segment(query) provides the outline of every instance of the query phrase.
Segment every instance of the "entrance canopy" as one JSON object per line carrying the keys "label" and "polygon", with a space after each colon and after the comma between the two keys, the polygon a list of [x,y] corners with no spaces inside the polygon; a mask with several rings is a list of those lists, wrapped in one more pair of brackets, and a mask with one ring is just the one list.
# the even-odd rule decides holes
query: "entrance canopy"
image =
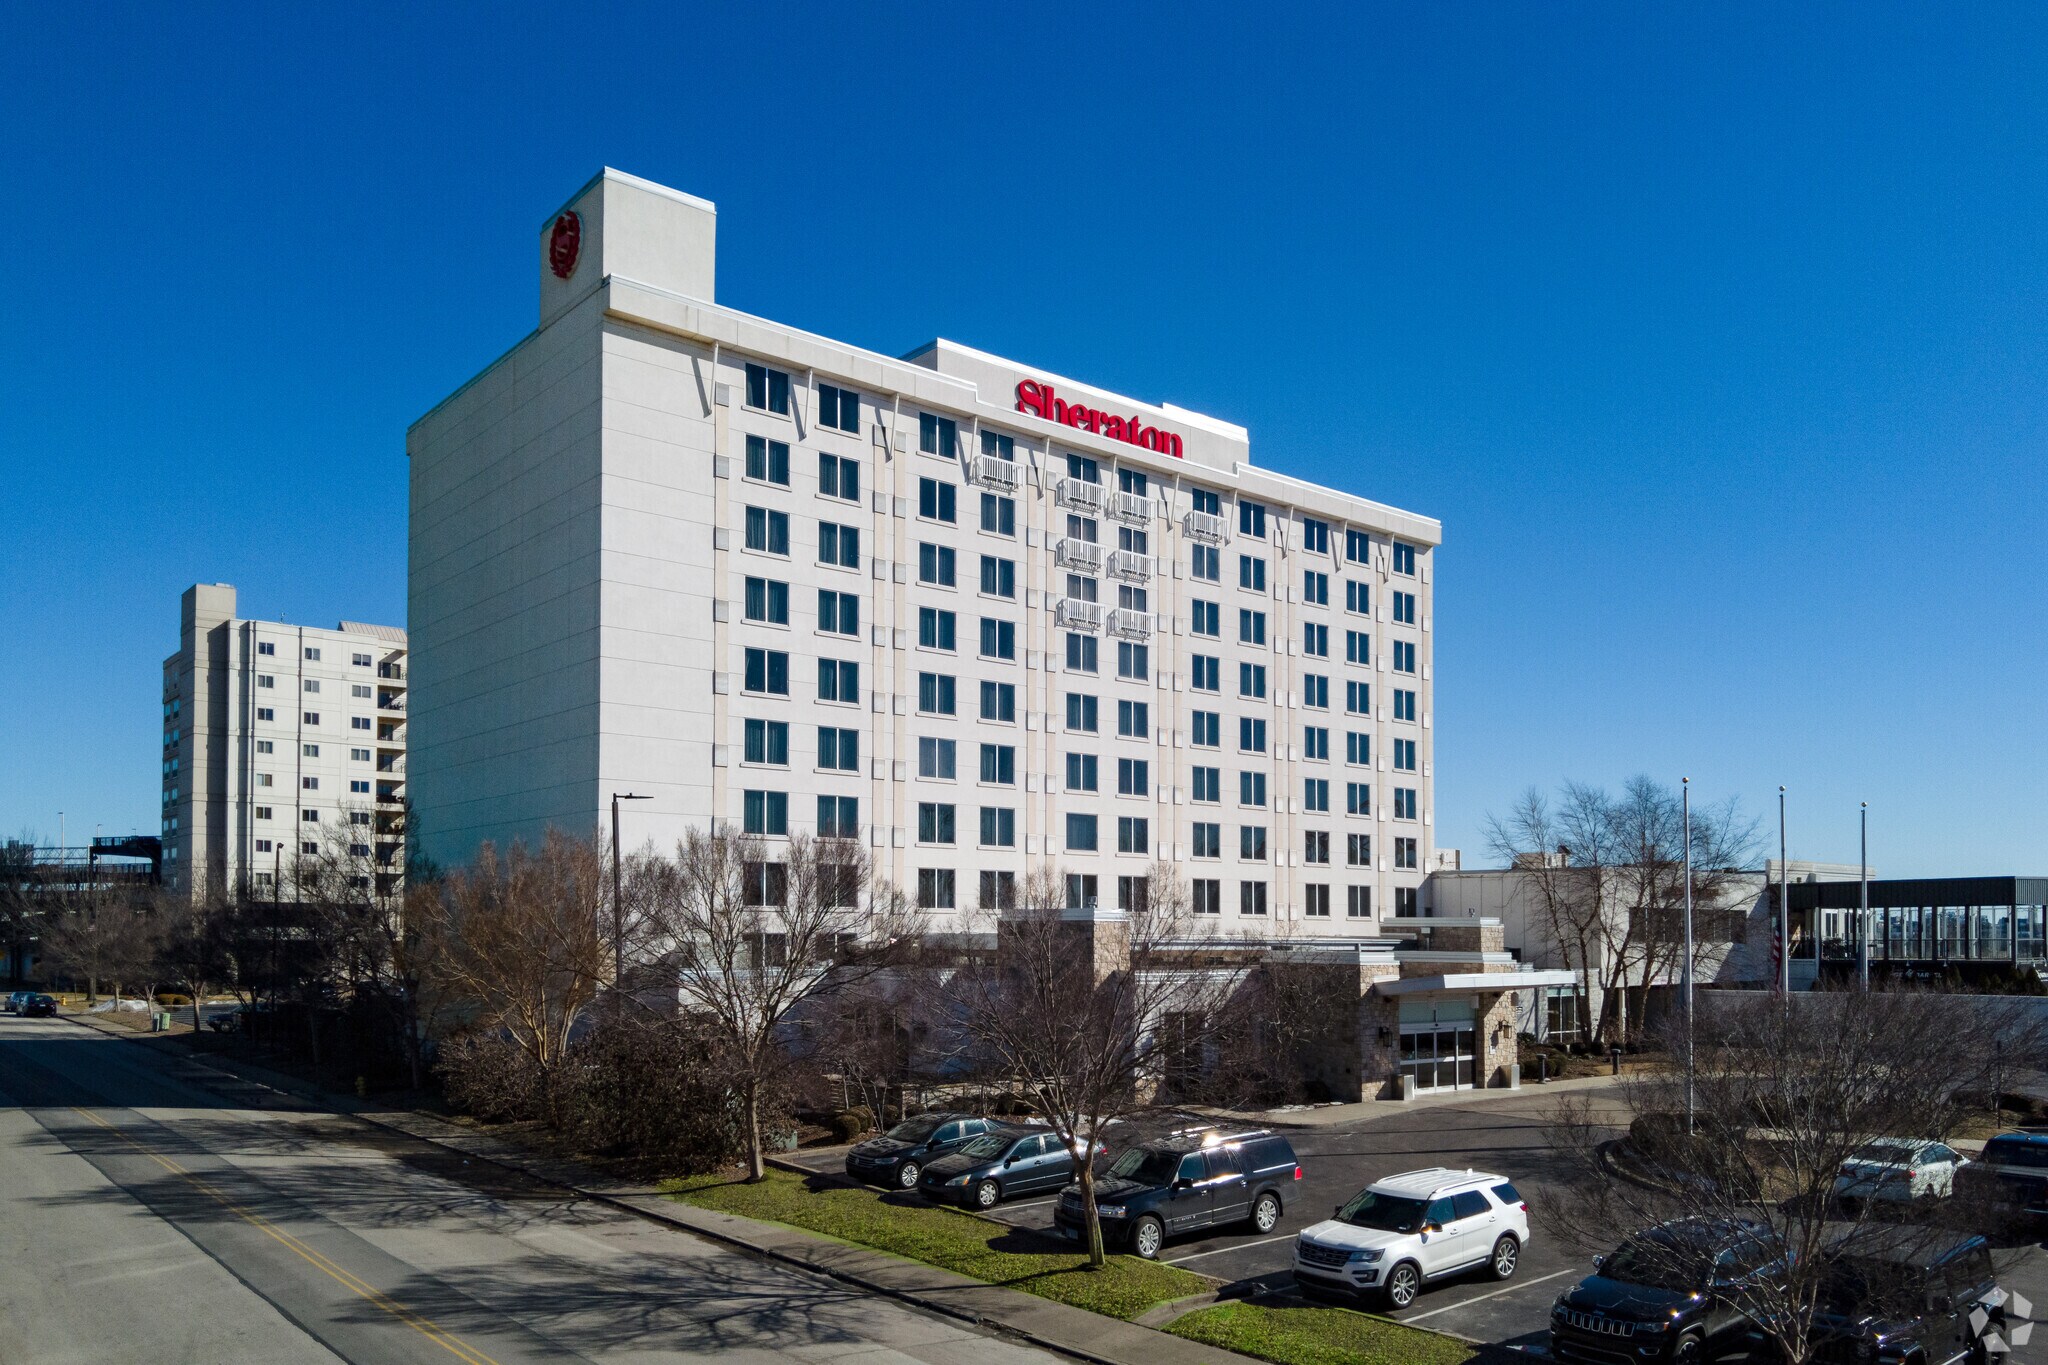
{"label": "entrance canopy", "polygon": [[1391,996],[1407,996],[1438,992],[1474,993],[1573,985],[1577,979],[1575,973],[1564,970],[1541,970],[1529,969],[1520,971],[1455,973],[1377,981],[1372,986],[1373,993]]}

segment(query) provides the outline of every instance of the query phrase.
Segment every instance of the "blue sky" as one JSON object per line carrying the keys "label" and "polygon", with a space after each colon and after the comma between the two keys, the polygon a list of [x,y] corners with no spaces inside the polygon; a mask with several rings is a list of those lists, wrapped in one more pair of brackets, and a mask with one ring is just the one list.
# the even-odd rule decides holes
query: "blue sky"
{"label": "blue sky", "polygon": [[176,646],[178,592],[197,579],[237,583],[247,615],[403,620],[406,425],[534,325],[536,225],[603,163],[704,195],[720,205],[720,302],[894,354],[936,335],[1249,425],[1259,463],[1438,516],[1438,841],[1479,853],[1481,821],[1528,786],[1652,773],[1769,813],[1778,783],[1792,787],[1793,855],[1854,860],[1856,801],[1873,805],[1873,863],[1887,875],[2048,870],[2048,590],[2041,455],[2048,440],[2048,10],[2024,5],[1369,5],[1289,12],[1265,7],[834,7],[15,6],[0,18],[0,102],[12,212],[0,342],[0,451],[11,474],[0,566],[9,623],[0,673],[0,832],[156,828],[158,662]]}

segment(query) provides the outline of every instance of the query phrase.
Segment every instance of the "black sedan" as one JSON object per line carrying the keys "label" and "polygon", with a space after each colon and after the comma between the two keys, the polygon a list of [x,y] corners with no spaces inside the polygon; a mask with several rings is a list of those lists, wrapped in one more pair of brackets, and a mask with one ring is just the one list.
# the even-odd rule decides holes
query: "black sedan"
{"label": "black sedan", "polygon": [[982,1209],[992,1208],[1005,1198],[1060,1189],[1073,1179],[1075,1171],[1074,1153],[1053,1133],[1043,1128],[1001,1128],[970,1141],[956,1151],[926,1164],[918,1189],[928,1199]]}
{"label": "black sedan", "polygon": [[935,1112],[906,1119],[881,1136],[856,1145],[846,1154],[845,1173],[857,1180],[891,1185],[904,1190],[916,1190],[924,1165],[1001,1126],[991,1120],[953,1112]]}
{"label": "black sedan", "polygon": [[47,994],[34,994],[20,1006],[20,1012],[23,1017],[54,1017],[58,1012],[57,1000]]}

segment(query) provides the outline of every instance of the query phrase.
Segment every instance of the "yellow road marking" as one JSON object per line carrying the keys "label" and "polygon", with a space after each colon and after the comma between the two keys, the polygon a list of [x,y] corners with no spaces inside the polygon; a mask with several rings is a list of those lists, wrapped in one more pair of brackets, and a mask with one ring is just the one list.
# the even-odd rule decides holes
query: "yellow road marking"
{"label": "yellow road marking", "polygon": [[178,1176],[263,1233],[282,1244],[310,1264],[388,1314],[401,1321],[469,1365],[499,1365],[492,1358],[358,1278],[294,1236],[238,1204],[195,1173],[147,1147],[111,1123],[85,1109],[73,1106],[75,1112],[110,1132],[170,1172]]}

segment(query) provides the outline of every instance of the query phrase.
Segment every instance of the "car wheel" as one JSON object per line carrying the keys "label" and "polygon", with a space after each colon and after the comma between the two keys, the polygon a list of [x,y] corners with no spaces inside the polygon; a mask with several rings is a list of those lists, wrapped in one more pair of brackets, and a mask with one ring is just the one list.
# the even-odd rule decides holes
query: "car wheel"
{"label": "car wheel", "polygon": [[992,1208],[999,1202],[1001,1195],[997,1182],[993,1180],[984,1180],[975,1187],[975,1201],[978,1207],[985,1210]]}
{"label": "car wheel", "polygon": [[918,1183],[921,1173],[920,1165],[914,1161],[905,1161],[899,1168],[896,1179],[899,1188],[906,1190],[914,1190]]}
{"label": "car wheel", "polygon": [[1146,1216],[1139,1219],[1131,1230],[1130,1243],[1135,1254],[1144,1259],[1156,1259],[1163,1243],[1163,1227],[1157,1218]]}
{"label": "car wheel", "polygon": [[1489,1263],[1490,1276],[1497,1281],[1506,1281],[1513,1277],[1519,1265],[1519,1243],[1513,1235],[1502,1235],[1494,1245]]}
{"label": "car wheel", "polygon": [[1688,1334],[1681,1337],[1676,1344],[1669,1359],[1673,1365],[1698,1365],[1705,1360],[1705,1348],[1702,1338],[1696,1334]]}
{"label": "car wheel", "polygon": [[1280,1203],[1275,1195],[1268,1193],[1260,1196],[1254,1203],[1251,1219],[1254,1228],[1261,1233],[1269,1233],[1277,1226],[1281,1213]]}
{"label": "car wheel", "polygon": [[1418,1267],[1412,1262],[1403,1261],[1397,1264],[1390,1271],[1383,1291],[1387,1306],[1397,1309],[1405,1309],[1413,1303],[1419,1292],[1421,1279]]}

